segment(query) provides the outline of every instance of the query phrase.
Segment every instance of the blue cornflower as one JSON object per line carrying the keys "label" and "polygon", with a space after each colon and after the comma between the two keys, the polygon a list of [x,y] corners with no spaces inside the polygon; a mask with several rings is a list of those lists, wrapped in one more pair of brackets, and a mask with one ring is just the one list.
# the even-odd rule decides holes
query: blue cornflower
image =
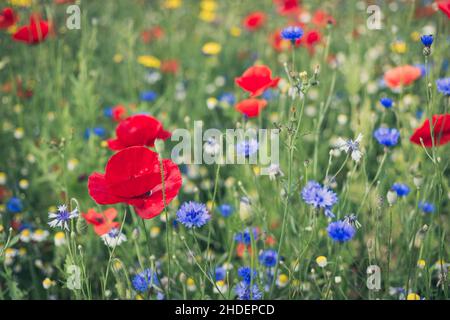
{"label": "blue cornflower", "polygon": [[84,139],[88,140],[90,137],[92,133],[97,136],[101,138],[104,138],[106,135],[106,129],[102,127],[96,127],[92,128],[87,128],[85,131],[84,135]]}
{"label": "blue cornflower", "polygon": [[408,186],[404,184],[398,183],[394,183],[391,188],[392,190],[396,192],[399,197],[407,196],[409,194],[410,190]]}
{"label": "blue cornflower", "polygon": [[210,216],[205,204],[199,203],[192,201],[188,201],[190,202],[185,202],[177,212],[177,221],[184,225],[185,227],[189,228],[200,227],[206,224],[210,220],[211,216]]}
{"label": "blue cornflower", "polygon": [[142,101],[151,102],[155,101],[157,98],[157,93],[153,91],[145,91],[140,94],[140,98]]}
{"label": "blue cornflower", "polygon": [[421,37],[421,41],[425,47],[431,47],[432,44],[434,39],[433,40],[433,35],[429,34],[430,35],[422,35]]}
{"label": "blue cornflower", "polygon": [[112,117],[112,107],[107,107],[103,109],[103,113],[105,117],[110,118]]}
{"label": "blue cornflower", "polygon": [[217,267],[215,270],[215,280],[218,281],[224,280],[226,277],[226,269],[223,267]]}
{"label": "blue cornflower", "polygon": [[7,208],[9,212],[16,213],[21,212],[23,209],[23,207],[21,199],[16,197],[11,197],[13,198],[10,198],[6,205]]}
{"label": "blue cornflower", "polygon": [[[246,245],[250,245],[251,243],[251,232],[249,228],[246,228],[243,232],[237,233],[234,238],[235,241]],[[257,230],[256,228],[252,228],[254,242],[257,238]]]}
{"label": "blue cornflower", "polygon": [[393,100],[389,98],[385,97],[384,97],[380,99],[380,102],[382,106],[388,109],[392,107],[393,105]]}
{"label": "blue cornflower", "polygon": [[262,298],[262,294],[258,286],[255,284],[252,286],[246,284],[242,282],[241,282],[236,285],[235,290],[238,300],[259,300]]}
{"label": "blue cornflower", "polygon": [[415,114],[416,118],[416,119],[420,120],[422,118],[424,111],[420,109],[418,110],[417,110]]}
{"label": "blue cornflower", "polygon": [[436,83],[438,91],[447,96],[450,96],[450,77],[446,78],[444,78],[436,80]]}
{"label": "blue cornflower", "polygon": [[374,134],[373,134],[375,138],[380,144],[388,147],[395,146],[398,142],[400,136],[400,132],[395,128],[389,128],[381,127],[376,130],[375,129]]}
{"label": "blue cornflower", "polygon": [[138,292],[145,292],[150,288],[159,286],[159,281],[156,272],[155,272],[150,269],[145,269],[144,271],[138,274],[136,274],[132,280],[132,284],[134,289]]}
{"label": "blue cornflower", "polygon": [[258,143],[256,139],[249,139],[251,140],[244,139],[246,140],[239,141],[236,146],[237,152],[240,155],[244,155],[242,156],[248,157],[256,153],[258,149]]}
{"label": "blue cornflower", "polygon": [[342,221],[335,221],[337,222],[332,222],[328,225],[327,230],[329,237],[333,239],[334,241],[339,242],[345,242],[351,240],[354,236],[356,232],[355,228],[349,223]]}
{"label": "blue cornflower", "polygon": [[420,201],[418,207],[425,213],[433,213],[435,209],[435,207],[432,203],[426,202],[424,202]]}
{"label": "blue cornflower", "polygon": [[78,208],[73,209],[75,210],[69,211],[67,207],[67,206],[64,204],[57,207],[57,213],[49,212],[48,216],[50,221],[48,222],[49,226],[53,228],[58,227],[62,228],[66,230],[69,230],[69,224],[70,220],[78,217]]}
{"label": "blue cornflower", "polygon": [[221,204],[218,208],[218,209],[220,213],[223,217],[228,217],[232,214],[234,210],[232,206],[228,204]]}
{"label": "blue cornflower", "polygon": [[249,285],[252,281],[252,278],[254,282],[257,275],[257,274],[256,270],[249,268],[251,267],[243,266],[245,267],[240,267],[238,270],[238,275],[242,280],[245,284]]}
{"label": "blue cornflower", "polygon": [[236,99],[234,94],[233,93],[225,92],[226,93],[222,93],[218,98],[219,102],[227,106],[231,106],[235,104]]}
{"label": "blue cornflower", "polygon": [[324,208],[324,214],[328,217],[333,218],[334,216],[331,210],[334,204],[336,204],[338,200],[336,193],[335,193],[327,187],[321,185],[315,181],[311,180],[306,185],[302,190],[301,194],[303,199],[307,204],[312,206],[317,209]]}
{"label": "blue cornflower", "polygon": [[276,251],[272,249],[269,249],[264,251],[260,254],[259,259],[260,263],[264,265],[266,267],[273,267],[276,265],[277,261],[278,255]]}
{"label": "blue cornflower", "polygon": [[299,39],[303,36],[304,32],[303,29],[297,26],[289,26],[281,31],[281,37],[286,40],[290,40],[291,42],[295,43],[295,41]]}

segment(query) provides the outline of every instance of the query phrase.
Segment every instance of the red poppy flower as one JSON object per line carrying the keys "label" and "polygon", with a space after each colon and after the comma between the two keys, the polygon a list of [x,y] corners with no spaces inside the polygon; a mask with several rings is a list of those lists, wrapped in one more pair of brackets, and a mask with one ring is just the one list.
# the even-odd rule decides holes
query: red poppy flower
{"label": "red poppy flower", "polygon": [[157,26],[153,27],[154,28],[143,30],[141,33],[141,39],[144,44],[147,44],[155,40],[157,40],[163,37],[164,35],[164,31],[161,27]]}
{"label": "red poppy flower", "polygon": [[272,47],[278,52],[284,51],[290,47],[290,41],[282,38],[280,32],[281,30],[277,29],[279,30],[275,30],[269,37],[269,42]]}
{"label": "red poppy flower", "polygon": [[238,243],[236,246],[236,251],[237,257],[242,258],[247,250],[248,254],[249,255],[251,256],[252,250],[251,245],[246,246],[246,245],[242,243]]}
{"label": "red poppy flower", "polygon": [[[89,195],[99,204],[108,204],[125,203],[134,206],[137,214],[144,219],[150,219],[158,215],[163,211],[164,207],[162,176],[160,166],[160,161],[156,152],[141,146],[137,146],[127,148],[113,155],[108,161],[105,170],[105,175],[95,172],[89,176],[88,185]],[[165,203],[168,204],[176,197],[182,184],[182,180],[180,171],[176,164],[168,159],[162,160],[164,169]]]}
{"label": "red poppy flower", "polygon": [[275,5],[277,6],[277,10],[280,15],[297,15],[301,12],[299,5],[298,0],[274,0]]}
{"label": "red poppy flower", "polygon": [[443,0],[438,2],[438,7],[441,11],[447,15],[448,19],[450,19],[450,0]]}
{"label": "red poppy flower", "polygon": [[258,29],[262,26],[263,26],[267,18],[265,13],[259,11],[255,11],[246,16],[242,22],[245,28],[250,31],[254,31]]}
{"label": "red poppy flower", "polygon": [[175,59],[168,59],[170,60],[166,60],[162,61],[160,69],[163,73],[170,74],[175,74],[177,73],[179,68],[179,64],[177,60]]}
{"label": "red poppy flower", "polygon": [[23,42],[29,44],[36,44],[40,42],[45,40],[48,35],[49,31],[49,25],[48,21],[42,20],[39,15],[33,14],[30,18],[29,25],[21,26],[13,35],[13,40]]}
{"label": "red poppy flower", "polygon": [[241,77],[235,78],[235,83],[239,86],[244,90],[250,92],[250,96],[253,97],[261,95],[267,88],[272,87],[276,87],[280,79],[281,78],[272,78],[272,74],[271,69],[264,65],[258,66],[253,66],[249,68],[243,73]]}
{"label": "red poppy flower", "polygon": [[126,116],[127,115],[127,111],[125,107],[122,105],[117,105],[112,108],[112,110],[111,115],[114,121],[119,122],[123,120]]}
{"label": "red poppy flower", "polygon": [[329,23],[334,24],[336,23],[334,18],[326,12],[319,9],[320,10],[315,11],[315,12],[312,18],[312,23],[319,27],[324,27]]}
{"label": "red poppy flower", "polygon": [[252,98],[250,99],[246,99],[236,104],[235,109],[236,107],[236,110],[250,118],[257,117],[262,109],[266,107],[267,103],[267,101],[263,99],[256,99]]}
{"label": "red poppy flower", "polygon": [[[450,141],[450,114],[443,114],[441,115],[433,115],[432,119],[433,125],[433,137],[435,146],[443,145]],[[424,146],[428,148],[432,146],[432,140],[429,119],[427,118],[422,125],[422,126],[416,129],[410,139],[414,144],[421,145],[421,138],[423,141]]]}
{"label": "red poppy flower", "polygon": [[406,66],[401,66],[391,69],[386,72],[384,76],[384,80],[386,84],[389,88],[394,89],[404,86],[407,86],[411,84],[421,76],[421,69],[410,65],[404,65]]}
{"label": "red poppy flower", "polygon": [[87,213],[81,214],[88,224],[92,224],[94,228],[95,233],[100,236],[101,236],[109,232],[113,228],[118,228],[120,225],[120,223],[113,220],[117,217],[117,210],[114,208],[110,208],[101,213],[95,211],[95,209],[89,209]]}
{"label": "red poppy flower", "polygon": [[108,146],[113,150],[120,150],[132,146],[148,146],[153,147],[156,139],[160,139],[165,140],[171,136],[170,132],[164,130],[162,124],[157,119],[147,115],[135,115],[129,117],[117,125],[116,130],[117,139],[108,139]]}
{"label": "red poppy flower", "polygon": [[0,29],[5,29],[10,27],[14,25],[18,20],[18,18],[12,8],[6,7],[8,8],[4,8],[0,13]]}

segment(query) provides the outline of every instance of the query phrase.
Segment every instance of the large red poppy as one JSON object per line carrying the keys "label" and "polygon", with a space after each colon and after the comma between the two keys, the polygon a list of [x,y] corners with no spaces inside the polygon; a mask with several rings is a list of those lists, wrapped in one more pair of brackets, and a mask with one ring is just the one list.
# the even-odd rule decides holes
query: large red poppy
{"label": "large red poppy", "polygon": [[253,97],[261,95],[264,91],[270,87],[276,87],[280,79],[281,78],[272,78],[272,73],[269,67],[262,65],[257,66],[253,66],[249,68],[243,73],[241,77],[235,78],[235,83],[239,86],[245,91],[250,92],[250,96]]}
{"label": "large red poppy", "polygon": [[120,150],[132,146],[148,146],[153,147],[156,139],[160,139],[165,140],[170,137],[171,133],[163,129],[163,125],[157,119],[147,115],[135,115],[127,118],[118,124],[116,131],[117,139],[108,139],[108,146],[113,150]]}
{"label": "large red poppy", "polygon": [[94,209],[89,209],[87,213],[83,213],[82,215],[86,222],[93,225],[95,233],[101,236],[109,232],[113,228],[118,228],[120,225],[120,223],[113,220],[117,217],[117,210],[114,208],[110,208],[102,212],[98,212]]}
{"label": "large red poppy", "polygon": [[[444,114],[440,115],[433,115],[432,119],[433,125],[433,133],[434,145],[437,146],[444,145],[450,141],[450,114]],[[432,147],[432,139],[429,120],[427,117],[422,126],[416,129],[410,139],[414,144],[421,145],[421,138],[425,147]]]}
{"label": "large red poppy", "polygon": [[[160,167],[160,161],[156,152],[141,146],[136,146],[127,148],[113,155],[108,161],[105,170],[105,175],[95,172],[89,176],[88,185],[89,195],[99,204],[107,204],[126,203],[134,207],[138,215],[144,219],[150,219],[160,214],[164,208],[162,177]],[[168,204],[176,197],[182,184],[182,180],[180,171],[176,164],[168,159],[163,159],[165,195],[165,203]]]}
{"label": "large red poppy", "polygon": [[266,107],[267,103],[267,101],[263,99],[256,99],[252,98],[250,99],[246,99],[237,103],[235,107],[237,109],[236,110],[250,118],[257,117],[262,109]]}
{"label": "large red poppy", "polygon": [[29,25],[21,26],[13,35],[13,40],[23,42],[29,44],[36,44],[40,42],[45,40],[48,35],[49,31],[49,25],[48,21],[42,20],[39,15],[33,14],[30,18]]}
{"label": "large red poppy", "polygon": [[6,7],[8,8],[4,8],[0,13],[0,29],[4,29],[8,28],[12,26],[17,22],[18,18],[12,8]]}
{"label": "large red poppy", "polygon": [[450,19],[450,0],[442,0],[438,2],[438,7],[441,11],[447,15],[448,19]]}
{"label": "large red poppy", "polygon": [[417,67],[409,65],[401,66],[388,70],[384,75],[384,80],[387,86],[392,89],[396,89],[402,87],[410,85],[421,76],[421,69]]}
{"label": "large red poppy", "polygon": [[250,31],[254,31],[258,29],[263,26],[267,18],[266,14],[264,12],[256,11],[255,11],[246,16],[243,21],[243,24],[246,29]]}

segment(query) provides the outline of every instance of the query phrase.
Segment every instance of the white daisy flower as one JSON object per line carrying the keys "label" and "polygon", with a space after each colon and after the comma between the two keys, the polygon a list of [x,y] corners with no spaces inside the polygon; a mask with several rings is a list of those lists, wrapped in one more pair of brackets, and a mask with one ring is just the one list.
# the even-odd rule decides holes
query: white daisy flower
{"label": "white daisy flower", "polygon": [[349,140],[344,140],[343,138],[339,138],[337,142],[336,146],[338,149],[347,153],[351,153],[351,156],[354,161],[359,162],[363,154],[362,153],[359,148],[363,135],[360,133],[355,140],[347,139]]}
{"label": "white daisy flower", "polygon": [[101,236],[105,244],[106,245],[110,247],[114,247],[126,241],[127,241],[127,237],[123,233],[122,234],[118,228],[112,228],[109,232]]}
{"label": "white daisy flower", "polygon": [[69,220],[78,217],[78,208],[75,208],[73,211],[69,212],[66,205],[62,205],[58,206],[57,212],[55,213],[50,212],[49,215],[49,226],[53,228],[58,227],[62,228],[66,230],[69,230]]}

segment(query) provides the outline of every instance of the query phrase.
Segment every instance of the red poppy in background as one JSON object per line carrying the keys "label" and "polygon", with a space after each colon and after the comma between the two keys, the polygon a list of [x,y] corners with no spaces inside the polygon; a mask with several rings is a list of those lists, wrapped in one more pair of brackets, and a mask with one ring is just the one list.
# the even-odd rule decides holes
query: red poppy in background
{"label": "red poppy in background", "polygon": [[0,13],[0,29],[4,29],[8,28],[12,26],[18,21],[18,17],[15,13],[12,8],[6,7],[8,8],[4,8]]}
{"label": "red poppy in background", "polygon": [[249,118],[257,117],[262,109],[266,107],[267,103],[267,101],[263,99],[256,99],[252,98],[250,99],[246,99],[237,103],[235,107],[237,111],[238,111],[243,114]]}
{"label": "red poppy in background", "polygon": [[39,15],[33,14],[30,18],[29,25],[22,26],[12,36],[15,41],[23,42],[29,44],[36,44],[43,41],[47,38],[49,31],[49,22],[41,19]]}
{"label": "red poppy in background", "polygon": [[125,119],[127,115],[127,109],[122,105],[117,105],[113,107],[111,111],[111,116],[114,121],[119,122]]}
{"label": "red poppy in background", "polygon": [[264,12],[256,11],[255,11],[246,16],[242,22],[245,28],[250,31],[254,31],[258,29],[263,26],[267,18],[266,14]]}
{"label": "red poppy in background", "polygon": [[127,118],[118,124],[116,128],[116,139],[110,139],[107,141],[110,149],[115,150],[120,150],[132,146],[148,146],[153,147],[156,139],[160,139],[165,140],[171,136],[170,132],[164,130],[162,124],[157,119],[147,115],[135,115]]}
{"label": "red poppy in background", "polygon": [[[443,145],[450,141],[450,114],[444,114],[440,115],[433,115],[432,119],[433,125],[433,133],[434,145],[437,146]],[[429,119],[427,118],[422,125],[422,126],[416,129],[410,139],[414,144],[421,145],[421,138],[423,141],[424,146],[428,148],[432,146],[432,140]]]}
{"label": "red poppy in background", "polygon": [[113,220],[117,217],[117,210],[114,208],[110,208],[102,212],[96,212],[95,209],[88,209],[87,213],[81,214],[88,224],[92,224],[95,232],[97,235],[101,236],[109,232],[113,228],[118,228],[120,225],[120,223]]}
{"label": "red poppy in background", "polygon": [[261,95],[264,91],[270,87],[276,87],[280,79],[281,78],[272,78],[272,73],[269,67],[262,65],[257,66],[253,66],[249,68],[243,73],[241,77],[235,78],[235,83],[239,86],[245,91],[250,92],[250,96],[253,97]]}
{"label": "red poppy in background", "polygon": [[407,86],[411,84],[421,76],[421,69],[410,65],[404,65],[406,66],[401,66],[388,70],[384,75],[384,80],[386,84],[389,88],[394,89],[404,86]]}
{"label": "red poppy in background", "polygon": [[[105,170],[105,175],[95,172],[89,176],[88,185],[89,194],[97,203],[103,205],[108,204],[125,203],[134,206],[137,214],[144,219],[150,219],[160,214],[164,210],[163,188],[160,161],[157,153],[145,147],[136,146],[127,148],[113,155],[108,161]],[[180,171],[177,165],[168,159],[163,159],[164,186],[165,196],[165,203],[168,204],[176,197],[182,184],[182,180]]]}
{"label": "red poppy in background", "polygon": [[144,44],[147,44],[155,40],[157,40],[163,37],[164,35],[164,31],[161,27],[157,26],[155,26],[155,27],[141,31],[141,39]]}
{"label": "red poppy in background", "polygon": [[274,3],[277,7],[277,12],[281,15],[297,15],[299,14],[301,10],[299,6],[298,0],[273,0]]}
{"label": "red poppy in background", "polygon": [[163,60],[160,68],[161,72],[168,74],[175,74],[178,72],[179,66],[178,60],[174,59],[171,59],[167,60]]}
{"label": "red poppy in background", "polygon": [[311,22],[315,25],[319,27],[325,27],[328,23],[334,24],[336,23],[335,19],[329,14],[324,11],[319,9],[320,10],[315,11],[315,12],[312,18]]}
{"label": "red poppy in background", "polygon": [[441,11],[447,15],[448,19],[450,19],[450,0],[445,0],[441,1],[438,1],[438,7]]}

